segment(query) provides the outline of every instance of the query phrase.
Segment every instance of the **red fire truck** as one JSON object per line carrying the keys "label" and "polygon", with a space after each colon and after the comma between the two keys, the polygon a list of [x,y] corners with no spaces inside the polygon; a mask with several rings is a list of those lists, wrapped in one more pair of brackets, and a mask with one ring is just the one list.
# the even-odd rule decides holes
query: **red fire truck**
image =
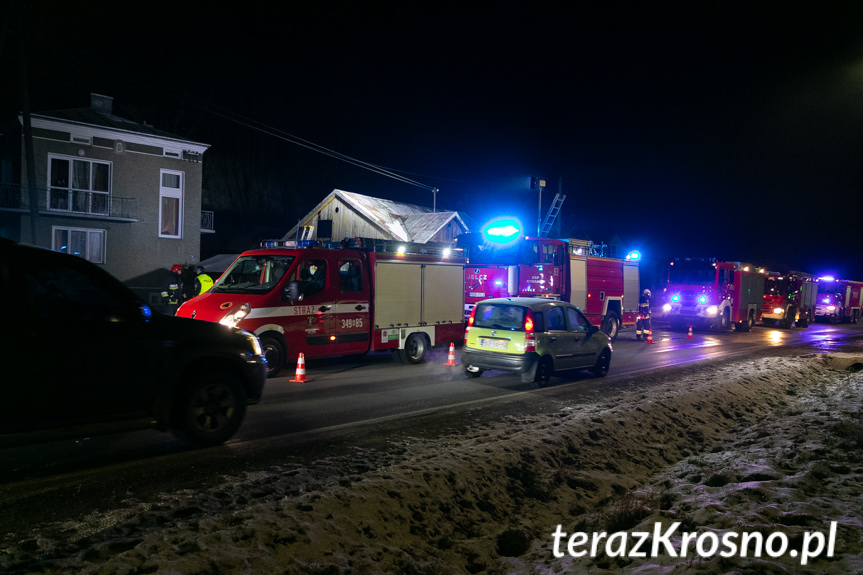
{"label": "red fire truck", "polygon": [[370,351],[391,350],[396,361],[411,363],[423,362],[426,347],[461,342],[464,334],[463,311],[463,259],[449,256],[447,252],[417,254],[378,250],[396,247],[358,238],[351,242],[323,248],[315,242],[268,242],[269,247],[243,252],[207,292],[183,304],[176,315],[241,327],[254,333],[260,338],[268,363],[268,374],[273,376],[301,352],[308,358],[363,354]]}
{"label": "red fire truck", "polygon": [[637,261],[606,257],[601,248],[588,241],[574,239],[566,240],[543,238],[521,237],[503,245],[490,242],[479,233],[469,233],[458,237],[454,245],[463,251],[466,261],[464,276],[465,317],[469,316],[476,303],[487,298],[515,296],[552,298],[567,301],[579,307],[590,320],[614,340],[623,326],[630,327],[636,324],[639,289],[639,270]]}
{"label": "red fire truck", "polygon": [[837,280],[831,277],[823,277],[818,279],[817,298],[815,313],[816,320],[828,321],[832,323],[857,323],[863,313],[863,282],[848,280]]}
{"label": "red fire truck", "polygon": [[765,273],[762,321],[764,325],[777,325],[784,328],[789,328],[796,323],[797,327],[807,328],[814,319],[818,285],[813,275],[793,271],[785,274],[771,272]]}
{"label": "red fire truck", "polygon": [[734,262],[724,262],[706,258],[678,258],[669,265],[668,282],[664,290],[664,300],[662,315],[670,322],[673,329],[683,329],[695,325],[727,330],[733,325],[740,331],[750,331],[762,313],[764,290],[764,270],[751,265]]}

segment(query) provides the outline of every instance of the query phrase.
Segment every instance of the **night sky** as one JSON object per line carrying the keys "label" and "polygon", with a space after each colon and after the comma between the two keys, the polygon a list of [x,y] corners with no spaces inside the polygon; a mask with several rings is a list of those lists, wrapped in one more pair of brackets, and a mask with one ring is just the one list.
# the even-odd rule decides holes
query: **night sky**
{"label": "night sky", "polygon": [[[212,146],[204,162],[232,154],[238,143],[254,142],[260,151],[260,173],[284,198],[284,206],[261,216],[261,224],[286,230],[334,188],[431,207],[432,192],[334,159],[276,136],[287,134],[440,189],[438,208],[464,210],[479,223],[497,215],[517,215],[532,232],[538,221],[537,193],[528,188],[531,175],[547,178],[542,217],[559,185],[567,196],[561,215],[562,234],[579,229],[618,235],[654,262],[677,256],[716,257],[863,280],[861,228],[863,221],[863,8],[862,2],[770,3],[716,1],[516,3],[375,2],[359,9],[358,2],[286,2],[273,10],[242,2],[218,9],[214,3],[47,3],[37,10],[22,10],[24,25],[12,20],[0,58],[5,87],[18,85],[17,48],[26,29],[30,101],[33,112],[88,106],[90,91],[114,97],[114,112]],[[4,121],[22,108],[15,89],[0,93]]]}

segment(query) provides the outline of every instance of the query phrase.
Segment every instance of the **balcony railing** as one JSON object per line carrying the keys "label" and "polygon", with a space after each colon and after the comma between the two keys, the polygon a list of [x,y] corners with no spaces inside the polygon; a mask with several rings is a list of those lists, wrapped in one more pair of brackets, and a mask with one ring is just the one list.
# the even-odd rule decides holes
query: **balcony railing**
{"label": "balcony railing", "polygon": [[[134,198],[118,198],[105,193],[52,188],[48,190],[40,187],[37,191],[39,212],[45,214],[82,216],[133,221],[138,221],[138,200]],[[0,210],[5,211],[30,212],[31,207],[29,193],[25,187],[13,184],[0,184]]]}
{"label": "balcony railing", "polygon": [[210,233],[215,232],[214,225],[214,212],[212,211],[203,210],[201,213],[201,233]]}

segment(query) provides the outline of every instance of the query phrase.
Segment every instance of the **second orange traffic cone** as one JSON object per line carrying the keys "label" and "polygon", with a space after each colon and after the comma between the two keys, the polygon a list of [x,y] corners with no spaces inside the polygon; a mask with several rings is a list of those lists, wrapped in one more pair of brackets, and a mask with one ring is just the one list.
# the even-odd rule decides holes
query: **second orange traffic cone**
{"label": "second orange traffic cone", "polygon": [[295,378],[294,378],[289,381],[293,382],[306,382],[311,380],[306,378],[305,363],[304,358],[304,354],[301,352],[298,357],[297,365],[295,374]]}
{"label": "second orange traffic cone", "polygon": [[688,334],[687,338],[693,338],[693,332],[691,324],[689,327]]}
{"label": "second orange traffic cone", "polygon": [[451,343],[449,349],[448,358],[446,363],[444,364],[447,366],[456,366],[455,357],[454,343]]}
{"label": "second orange traffic cone", "polygon": [[653,344],[654,342],[652,336],[652,330],[648,330],[647,341],[648,344]]}

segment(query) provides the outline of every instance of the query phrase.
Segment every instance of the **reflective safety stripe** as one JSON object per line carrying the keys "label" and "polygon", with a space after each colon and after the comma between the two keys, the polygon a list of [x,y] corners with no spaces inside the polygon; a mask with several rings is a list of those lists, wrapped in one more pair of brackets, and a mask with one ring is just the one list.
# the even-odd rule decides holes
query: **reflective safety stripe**
{"label": "reflective safety stripe", "polygon": [[[348,313],[359,313],[368,314],[369,308],[368,303],[354,303],[336,304],[321,303],[312,305],[300,305],[262,308],[252,308],[246,319],[272,318],[281,317],[304,316],[321,314]],[[359,310],[355,309],[358,305],[363,307]],[[322,307],[327,309],[320,311]]]}

